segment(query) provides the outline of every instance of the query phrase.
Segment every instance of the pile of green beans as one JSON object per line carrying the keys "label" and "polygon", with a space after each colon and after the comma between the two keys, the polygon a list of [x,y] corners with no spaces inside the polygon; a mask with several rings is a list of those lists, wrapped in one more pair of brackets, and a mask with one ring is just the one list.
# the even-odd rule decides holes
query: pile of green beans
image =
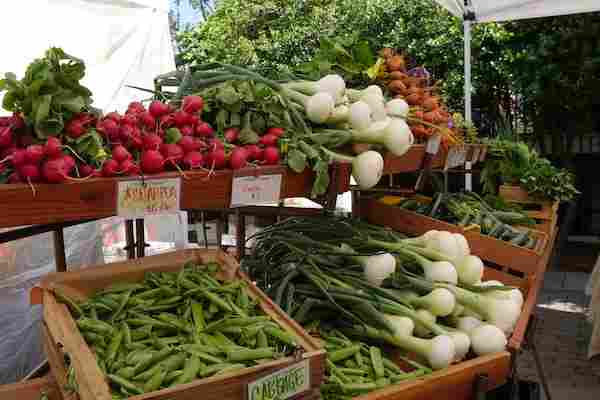
{"label": "pile of green beans", "polygon": [[351,340],[340,332],[334,330],[327,332],[320,332],[320,336],[324,339],[327,352],[326,382],[321,386],[321,393],[323,400],[347,400],[390,385],[422,376],[431,372],[429,368],[419,364],[409,359],[403,359],[406,365],[410,366],[410,371],[405,371],[382,353],[380,348],[376,346],[371,346],[355,340]]}
{"label": "pile of green beans", "polygon": [[75,318],[80,331],[95,355],[99,366],[108,379],[115,400],[190,382],[195,379],[226,373],[286,356],[294,352],[297,348],[295,337],[281,328],[248,295],[243,280],[223,282],[216,279],[217,263],[198,266],[187,264],[178,272],[148,272],[141,283],[121,283],[113,285],[95,294],[84,303],[78,303],[56,290],[57,299],[66,304]]}

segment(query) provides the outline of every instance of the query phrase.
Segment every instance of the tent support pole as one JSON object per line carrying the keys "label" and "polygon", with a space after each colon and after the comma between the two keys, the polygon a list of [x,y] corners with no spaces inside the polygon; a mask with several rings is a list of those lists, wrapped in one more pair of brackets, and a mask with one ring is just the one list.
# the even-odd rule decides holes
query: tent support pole
{"label": "tent support pole", "polygon": [[[471,20],[466,19],[463,21],[464,33],[464,86],[465,108],[465,119],[468,125],[472,123],[471,81]],[[465,166],[467,172],[465,175],[465,191],[472,191],[472,175],[468,172],[471,168],[471,163],[466,161]]]}

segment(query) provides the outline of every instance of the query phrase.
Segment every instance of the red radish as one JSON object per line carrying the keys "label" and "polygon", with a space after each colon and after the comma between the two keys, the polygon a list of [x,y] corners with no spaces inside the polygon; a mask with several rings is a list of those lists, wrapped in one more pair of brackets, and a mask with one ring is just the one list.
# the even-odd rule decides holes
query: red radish
{"label": "red radish", "polygon": [[10,174],[8,178],[8,183],[11,184],[16,184],[23,183],[23,181],[18,172],[14,172]]}
{"label": "red radish", "polygon": [[13,145],[11,145],[11,146],[4,149],[0,152],[0,165],[4,162],[10,160],[17,149],[18,148]]}
{"label": "red radish", "polygon": [[117,123],[120,123],[121,117],[121,115],[115,111],[116,112],[111,112],[106,115],[105,118],[106,119],[110,119]]}
{"label": "red radish", "polygon": [[118,137],[119,133],[119,127],[118,123],[114,119],[106,118],[102,120],[97,124],[97,130],[105,134],[105,136],[109,138],[113,138]]}
{"label": "red radish", "polygon": [[12,117],[4,116],[5,117],[0,117],[0,127],[10,126],[11,124]]}
{"label": "red radish", "polygon": [[193,127],[189,125],[186,125],[179,128],[180,132],[183,136],[192,136],[194,133],[194,129]]}
{"label": "red radish", "polygon": [[35,164],[39,163],[43,158],[45,153],[44,148],[42,145],[31,145],[26,148],[25,155],[26,161],[30,163]]}
{"label": "red radish", "polygon": [[121,172],[119,169],[119,162],[118,162],[114,159],[109,159],[105,160],[102,166],[102,175],[105,177],[112,177],[116,176]]}
{"label": "red radish", "polygon": [[35,143],[36,141],[34,137],[31,135],[27,134],[19,137],[17,142],[17,146],[20,147],[25,148]]}
{"label": "red radish", "polygon": [[200,122],[200,123],[196,125],[196,127],[195,132],[196,136],[207,137],[211,137],[215,134],[213,129],[208,123],[204,122]]}
{"label": "red radish", "polygon": [[278,137],[272,134],[266,134],[260,138],[259,143],[260,143],[265,146],[274,146],[277,144],[278,138]]}
{"label": "red radish", "polygon": [[197,115],[193,114],[190,114],[189,121],[188,123],[193,127],[200,123],[200,119]]}
{"label": "red radish", "polygon": [[159,118],[163,116],[164,115],[169,113],[169,109],[168,105],[156,100],[152,101],[148,109],[151,115],[155,118]]}
{"label": "red radish", "polygon": [[63,161],[65,170],[67,175],[69,175],[76,165],[75,159],[69,155],[65,154],[60,157]]}
{"label": "red radish", "polygon": [[278,148],[273,146],[269,146],[264,149],[264,164],[269,165],[274,165],[279,163],[280,157]]}
{"label": "red radish", "polygon": [[155,134],[148,134],[143,136],[143,149],[146,150],[159,150],[160,146],[164,143],[161,137]]}
{"label": "red radish", "polygon": [[196,96],[187,96],[183,98],[182,107],[182,109],[186,112],[191,113],[195,113],[201,111],[203,108],[203,101],[202,97]]}
{"label": "red radish", "polygon": [[36,164],[24,164],[18,167],[18,173],[20,177],[24,180],[28,182],[38,182],[41,178],[41,172],[39,166]]}
{"label": "red radish", "polygon": [[128,115],[123,116],[120,123],[123,125],[128,125],[132,127],[137,125],[137,117],[132,114],[126,114]]}
{"label": "red radish", "polygon": [[248,161],[250,161],[257,160],[257,156],[261,157],[262,149],[258,146],[254,144],[249,144],[251,145],[247,145],[244,147],[248,153]]}
{"label": "red radish", "polygon": [[83,164],[79,166],[78,170],[81,177],[87,177],[93,174],[94,172],[94,168],[87,164]]}
{"label": "red radish", "polygon": [[[6,155],[0,162],[11,161],[13,166],[17,167],[26,163],[27,161],[26,150],[24,149],[8,148],[10,149],[7,149]],[[12,150],[12,152],[8,151]]]}
{"label": "red radish", "polygon": [[127,112],[125,113],[130,114],[135,114],[140,113],[145,111],[145,108],[141,102],[131,102],[128,106]]}
{"label": "red radish", "polygon": [[51,158],[58,157],[61,155],[62,151],[62,145],[61,140],[55,137],[48,137],[48,138],[44,147],[44,152],[47,157]]}
{"label": "red radish", "polygon": [[133,131],[133,129],[130,125],[126,125],[124,124],[120,126],[119,131],[119,136],[120,142],[125,143],[129,141]]}
{"label": "red radish", "polygon": [[121,163],[132,158],[131,154],[124,146],[120,145],[117,145],[112,148],[112,158],[118,162],[119,163]]}
{"label": "red radish", "polygon": [[229,128],[224,131],[224,136],[225,140],[229,143],[233,143],[237,141],[239,137],[240,130],[238,128],[232,127],[233,128]]}
{"label": "red radish", "polygon": [[71,119],[67,124],[65,128],[65,130],[68,136],[74,139],[76,139],[83,135],[85,132],[85,127],[81,120],[75,119]]}
{"label": "red radish", "polygon": [[10,118],[10,125],[12,126],[13,130],[19,130],[24,129],[26,125],[24,120],[23,117],[17,114],[13,114]]}
{"label": "red radish", "polygon": [[184,156],[183,161],[184,166],[189,169],[201,168],[203,165],[203,157],[201,153],[196,151],[191,151]]}
{"label": "red radish", "polygon": [[208,153],[207,161],[207,165],[211,168],[217,169],[221,169],[225,167],[226,163],[225,151],[221,147]]}
{"label": "red radish", "polygon": [[129,144],[131,148],[138,150],[142,150],[143,148],[143,140],[141,134],[137,133],[133,133],[130,137]]}
{"label": "red radish", "polygon": [[230,158],[230,167],[234,170],[240,169],[246,166],[248,158],[248,152],[242,147],[235,147],[231,153]]}
{"label": "red radish", "polygon": [[163,156],[159,151],[153,150],[146,150],[142,152],[140,161],[140,165],[142,172],[152,174],[162,172],[164,169],[165,158]]}
{"label": "red radish", "polygon": [[175,125],[179,128],[180,128],[188,124],[189,124],[191,115],[188,113],[184,111],[177,111],[173,116],[173,120]]}
{"label": "red radish", "polygon": [[260,147],[257,147],[257,149],[255,149],[254,158],[255,161],[263,161],[264,159],[264,148]]}
{"label": "red radish", "polygon": [[166,114],[161,117],[159,121],[159,126],[164,129],[175,126],[174,125],[174,118],[173,114]]}
{"label": "red radish", "polygon": [[141,171],[140,167],[133,161],[133,160],[129,159],[120,163],[119,168],[120,172],[126,175],[139,175]]}
{"label": "red radish", "polygon": [[168,161],[173,164],[177,164],[181,162],[184,156],[184,151],[180,145],[174,144],[163,144],[161,147],[161,152],[164,157]]}
{"label": "red radish", "polygon": [[13,138],[12,131],[10,126],[4,126],[0,128],[0,148],[3,148],[8,147],[12,144]]}
{"label": "red radish", "polygon": [[142,125],[148,129],[154,129],[156,125],[156,120],[149,112],[145,111],[139,114],[138,115],[138,120]]}
{"label": "red radish", "polygon": [[224,149],[224,145],[219,139],[215,138],[209,142],[209,148],[212,149]]}
{"label": "red radish", "polygon": [[198,150],[197,145],[197,143],[192,136],[183,136],[179,141],[177,144],[183,149],[184,153],[187,153],[193,151]]}
{"label": "red radish", "polygon": [[51,183],[61,183],[68,179],[68,173],[66,169],[64,158],[60,157],[62,158],[57,158],[48,160],[42,164],[42,174],[46,182]]}
{"label": "red radish", "polygon": [[264,133],[267,134],[274,135],[278,137],[279,137],[283,136],[285,132],[284,128],[276,127],[271,127]]}

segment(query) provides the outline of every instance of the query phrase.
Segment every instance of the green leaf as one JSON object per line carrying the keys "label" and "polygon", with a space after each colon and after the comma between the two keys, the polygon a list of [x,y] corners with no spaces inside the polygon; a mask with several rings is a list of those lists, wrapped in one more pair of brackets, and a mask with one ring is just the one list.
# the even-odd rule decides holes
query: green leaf
{"label": "green leaf", "polygon": [[305,154],[297,149],[292,149],[288,154],[287,159],[287,163],[289,167],[297,173],[301,173],[305,169],[307,162],[307,158]]}
{"label": "green leaf", "polygon": [[220,88],[219,92],[216,97],[217,100],[227,105],[232,105],[240,101],[242,98],[235,89],[231,86],[227,85]]}
{"label": "green leaf", "polygon": [[165,131],[165,143],[172,144],[179,142],[179,141],[182,137],[182,135],[178,128],[170,128]]}
{"label": "green leaf", "polygon": [[313,170],[316,174],[315,179],[312,190],[311,196],[316,197],[322,195],[326,193],[330,182],[329,171],[329,166],[327,162],[323,160],[317,161],[313,167]]}
{"label": "green leaf", "polygon": [[66,94],[54,99],[54,104],[63,107],[68,111],[76,113],[81,111],[86,105],[83,97],[79,96],[74,96]]}
{"label": "green leaf", "polygon": [[371,65],[375,62],[375,58],[373,53],[367,41],[362,41],[355,45],[355,46],[352,50],[356,62],[363,65]]}
{"label": "green leaf", "polygon": [[50,111],[50,107],[52,99],[52,95],[45,95],[38,98],[34,105],[33,110],[35,114],[35,126],[42,126],[43,122],[47,119]]}

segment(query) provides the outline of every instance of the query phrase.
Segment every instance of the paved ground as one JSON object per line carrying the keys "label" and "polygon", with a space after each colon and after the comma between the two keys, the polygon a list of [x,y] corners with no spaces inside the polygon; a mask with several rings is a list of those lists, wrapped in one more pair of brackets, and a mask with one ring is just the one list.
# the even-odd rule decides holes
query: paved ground
{"label": "paved ground", "polygon": [[[590,274],[581,272],[547,271],[543,288],[540,294],[536,313],[539,322],[536,337],[536,344],[548,379],[553,400],[600,400],[600,359],[591,361],[587,359],[587,348],[591,327],[586,318],[587,307],[589,299],[584,292]],[[523,379],[540,382],[531,352],[525,350],[518,359],[518,374]]]}

